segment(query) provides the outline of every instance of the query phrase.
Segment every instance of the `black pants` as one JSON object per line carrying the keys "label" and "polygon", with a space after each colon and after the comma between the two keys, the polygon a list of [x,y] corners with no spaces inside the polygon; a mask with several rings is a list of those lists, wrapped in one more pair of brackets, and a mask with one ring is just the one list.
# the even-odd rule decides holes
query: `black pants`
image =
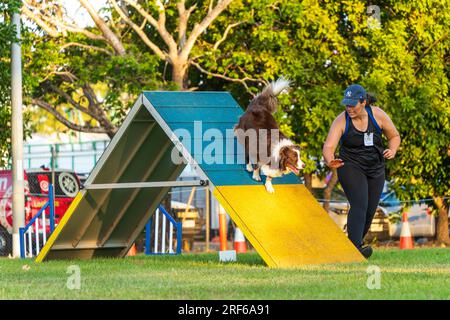
{"label": "black pants", "polygon": [[358,168],[349,164],[346,164],[337,170],[338,174],[338,179],[342,186],[350,204],[350,209],[348,215],[347,225],[348,237],[357,248],[361,248],[364,236],[366,235],[370,227],[380,199],[385,180],[385,176],[384,171],[381,176],[374,178],[369,177]]}

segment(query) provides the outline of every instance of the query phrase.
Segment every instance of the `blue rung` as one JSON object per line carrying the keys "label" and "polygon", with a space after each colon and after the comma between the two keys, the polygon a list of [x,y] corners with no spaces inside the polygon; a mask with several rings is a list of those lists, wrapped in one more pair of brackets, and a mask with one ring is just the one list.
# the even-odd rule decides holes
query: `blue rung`
{"label": "blue rung", "polygon": [[147,255],[151,254],[150,245],[151,247],[151,234],[152,218],[150,218],[146,225],[146,247],[145,252]]}
{"label": "blue rung", "polygon": [[146,225],[146,240],[145,238],[146,248],[145,253],[148,255],[172,255],[181,254],[182,244],[182,223],[180,222],[175,221],[173,217],[166,211],[164,207],[160,205],[158,208],[175,228],[176,228],[177,236],[177,243],[176,252],[174,253],[158,253],[152,252],[151,247],[151,237],[153,217],[149,219],[149,220]]}
{"label": "blue rung", "polygon": [[40,218],[43,212],[45,212],[45,209],[49,206],[49,202],[46,202],[41,208],[38,212],[29,222],[24,228],[26,233],[29,227],[33,225],[36,219]]}
{"label": "blue rung", "polygon": [[55,227],[55,215],[54,196],[54,189],[52,184],[49,184],[49,193],[50,211],[50,234],[54,231]]}
{"label": "blue rung", "polygon": [[[19,228],[20,244],[20,252],[21,258],[25,258],[25,245],[24,236],[28,229],[33,226],[36,220],[40,218],[44,215],[45,217],[45,211],[49,206],[50,212],[49,216],[50,224],[50,232],[47,236],[48,238],[55,228],[55,215],[54,192],[54,188],[52,184],[49,184],[48,201],[42,206],[38,212],[28,223],[25,227]],[[31,251],[31,248],[28,249]],[[38,232],[38,230],[35,231]],[[46,230],[43,231],[46,232]],[[40,244],[35,244],[38,245]]]}
{"label": "blue rung", "polygon": [[20,244],[20,255],[22,259],[25,258],[25,253],[24,240],[25,228],[19,228]]}
{"label": "blue rung", "polygon": [[172,217],[165,209],[163,206],[159,205],[159,207],[158,207],[161,212],[168,218],[171,223],[175,225],[176,223],[177,225],[177,223]]}
{"label": "blue rung", "polygon": [[177,254],[181,254],[182,236],[182,224],[183,223],[179,222],[177,224],[177,248],[176,252]]}

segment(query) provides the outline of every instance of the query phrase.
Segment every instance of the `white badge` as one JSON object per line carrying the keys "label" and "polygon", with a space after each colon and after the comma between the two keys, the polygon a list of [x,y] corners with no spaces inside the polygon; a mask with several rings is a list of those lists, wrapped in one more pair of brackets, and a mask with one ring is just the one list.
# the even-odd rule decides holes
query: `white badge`
{"label": "white badge", "polygon": [[367,133],[368,132],[364,133],[364,145],[367,146],[372,146],[374,145],[373,140],[373,132]]}

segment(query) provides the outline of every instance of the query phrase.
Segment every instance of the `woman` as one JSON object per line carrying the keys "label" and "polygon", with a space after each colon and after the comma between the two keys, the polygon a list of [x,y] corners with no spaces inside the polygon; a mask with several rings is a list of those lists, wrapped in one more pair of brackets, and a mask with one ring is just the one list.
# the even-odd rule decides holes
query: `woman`
{"label": "woman", "polygon": [[[323,148],[323,157],[328,167],[337,169],[338,177],[350,204],[347,223],[348,237],[366,258],[371,256],[373,249],[369,246],[363,247],[363,239],[370,227],[381,196],[385,180],[385,159],[393,159],[401,141],[398,131],[387,114],[378,107],[369,106],[376,100],[366,93],[365,89],[359,85],[355,84],[348,87],[344,93],[344,97],[341,102],[346,108],[333,122]],[[388,149],[383,148],[382,132],[388,140]],[[335,158],[334,153],[339,143],[340,145],[339,157]]]}

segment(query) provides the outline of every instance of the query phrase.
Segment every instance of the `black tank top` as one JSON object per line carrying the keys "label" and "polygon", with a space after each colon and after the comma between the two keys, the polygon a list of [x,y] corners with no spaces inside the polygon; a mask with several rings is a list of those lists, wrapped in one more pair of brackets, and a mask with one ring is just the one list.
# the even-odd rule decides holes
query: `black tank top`
{"label": "black tank top", "polygon": [[345,112],[346,122],[345,130],[340,141],[340,149],[339,158],[343,160],[345,164],[355,165],[363,171],[367,175],[371,177],[377,177],[384,173],[385,167],[385,161],[383,155],[383,149],[382,130],[378,125],[374,117],[370,106],[366,106],[365,108],[368,114],[368,126],[365,132],[359,131],[353,124],[350,117],[347,112]]}

